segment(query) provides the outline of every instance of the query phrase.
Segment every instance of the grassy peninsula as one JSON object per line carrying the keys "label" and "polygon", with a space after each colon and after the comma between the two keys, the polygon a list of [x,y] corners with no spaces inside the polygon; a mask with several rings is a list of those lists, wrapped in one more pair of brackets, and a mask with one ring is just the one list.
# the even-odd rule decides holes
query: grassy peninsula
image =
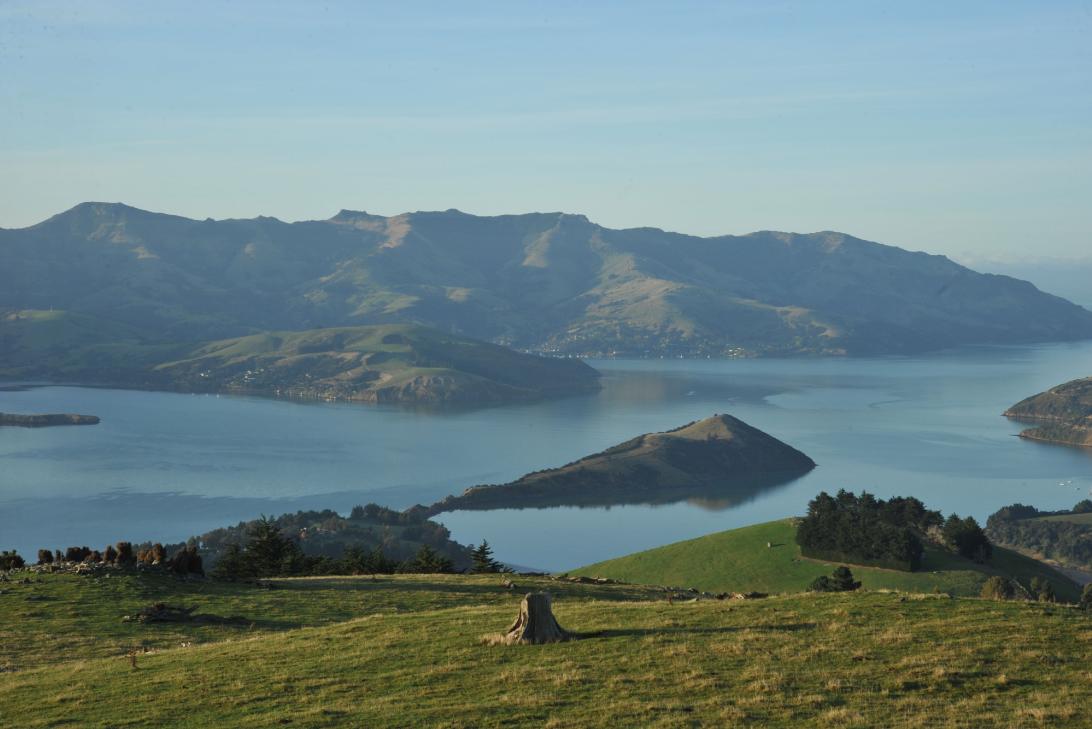
{"label": "grassy peninsula", "polygon": [[669,431],[642,435],[564,466],[531,473],[507,484],[474,486],[457,496],[448,497],[430,507],[430,513],[466,509],[528,508],[567,505],[589,506],[629,503],[667,503],[689,498],[707,498],[725,502],[740,501],[811,471],[816,465],[808,456],[769,435],[729,415],[721,414]]}
{"label": "grassy peninsula", "polygon": [[208,392],[232,392],[300,398],[388,403],[481,405],[541,399],[596,391],[599,373],[579,360],[541,357],[411,324],[327,328],[304,331],[267,331],[236,338],[194,343],[165,342],[141,336],[130,328],[91,317],[62,311],[14,311],[0,317],[0,377],[11,379],[39,379],[121,387]]}
{"label": "grassy peninsula", "polygon": [[1024,431],[1019,435],[1024,438],[1092,448],[1092,376],[1067,382],[1023,400],[1006,410],[1004,415],[1017,420],[1037,422],[1038,426]]}

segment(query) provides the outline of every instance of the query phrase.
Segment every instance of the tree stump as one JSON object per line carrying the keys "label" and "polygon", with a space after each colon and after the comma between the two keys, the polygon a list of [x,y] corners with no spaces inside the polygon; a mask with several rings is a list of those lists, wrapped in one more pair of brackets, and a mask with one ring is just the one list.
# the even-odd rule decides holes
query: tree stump
{"label": "tree stump", "polygon": [[522,601],[519,614],[515,621],[503,638],[503,643],[508,645],[521,644],[543,644],[570,640],[573,636],[559,626],[552,612],[552,598],[548,592],[527,593]]}

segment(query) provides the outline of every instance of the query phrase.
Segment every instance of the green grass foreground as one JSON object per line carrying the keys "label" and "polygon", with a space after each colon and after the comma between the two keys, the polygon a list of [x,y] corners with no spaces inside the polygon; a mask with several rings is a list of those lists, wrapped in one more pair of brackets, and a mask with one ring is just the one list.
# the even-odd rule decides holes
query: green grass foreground
{"label": "green grass foreground", "polygon": [[[516,576],[517,590],[503,589],[500,576],[412,576],[275,580],[275,589],[144,576],[100,578],[47,575],[29,584],[5,583],[1,602],[0,725],[26,727],[268,727],[717,726],[738,723],[795,726],[1070,726],[1087,723],[1092,697],[1092,616],[1070,607],[893,593],[797,594],[752,601],[666,601],[663,590],[624,585],[585,585]],[[505,631],[524,591],[550,589],[558,621],[583,639],[549,646],[487,646],[480,636]],[[154,599],[198,607],[203,614],[250,616],[253,625],[137,624],[119,620]],[[152,648],[132,668],[124,651],[138,643]]]}
{"label": "green grass foreground", "polygon": [[[572,571],[576,575],[607,577],[627,582],[692,587],[713,592],[744,592],[754,590],[772,593],[798,592],[806,589],[816,577],[830,574],[835,563],[803,558],[795,541],[796,527],[787,519],[717,533],[594,564]],[[1050,581],[1060,599],[1077,602],[1080,592],[1078,586],[1067,577],[1046,565],[1010,550],[996,547],[989,565],[982,565],[928,545],[921,571],[909,572],[851,565],[853,573],[865,589],[890,589],[917,592],[943,591],[958,596],[978,596],[986,579],[995,574],[1018,578],[1026,586],[1033,577],[1039,576]]]}

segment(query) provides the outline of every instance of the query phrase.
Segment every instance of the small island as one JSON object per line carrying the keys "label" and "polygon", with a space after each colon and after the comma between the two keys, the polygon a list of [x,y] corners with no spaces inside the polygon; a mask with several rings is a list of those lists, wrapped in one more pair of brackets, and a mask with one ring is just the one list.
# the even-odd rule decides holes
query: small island
{"label": "small island", "polygon": [[93,425],[100,423],[100,418],[93,415],[67,414],[22,414],[0,413],[0,426],[33,427],[43,427],[73,425]]}
{"label": "small island", "polygon": [[662,504],[688,499],[712,500],[725,505],[750,498],[767,489],[783,484],[811,471],[816,465],[807,455],[730,415],[718,415],[665,432],[646,434],[561,467],[531,473],[507,484],[473,486],[457,496],[450,496],[428,508],[429,514],[458,510],[483,510],[507,508],[539,508],[557,506],[605,506],[623,504]]}
{"label": "small island", "polygon": [[1019,433],[1021,438],[1086,447],[1092,447],[1092,377],[1086,377],[1065,383],[1023,400],[1006,410],[1002,415],[1017,420],[1037,422],[1042,424]]}

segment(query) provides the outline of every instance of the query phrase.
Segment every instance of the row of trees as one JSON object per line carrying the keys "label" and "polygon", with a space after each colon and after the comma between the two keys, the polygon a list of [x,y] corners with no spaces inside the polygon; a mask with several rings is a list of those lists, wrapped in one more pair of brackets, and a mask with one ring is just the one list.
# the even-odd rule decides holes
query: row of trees
{"label": "row of trees", "polygon": [[[295,539],[285,535],[274,519],[263,517],[250,525],[245,544],[230,543],[212,570],[212,576],[222,579],[240,580],[284,576],[328,575],[339,574],[448,573],[456,572],[453,561],[427,544],[422,544],[412,558],[400,561],[390,558],[380,545],[368,551],[356,545],[347,547],[339,559],[324,555],[309,555],[304,553]],[[499,572],[504,569],[492,556],[492,550],[485,541],[472,553],[474,572]]]}
{"label": "row of trees", "polygon": [[[63,550],[38,549],[37,556],[37,565],[68,564],[106,564],[124,567],[130,567],[140,564],[148,566],[161,566],[168,570],[181,574],[204,574],[202,559],[195,546],[190,545],[180,546],[169,559],[163,545],[158,543],[145,545],[135,550],[131,542],[122,541],[114,545],[108,545],[102,551],[83,546],[73,546]],[[0,570],[24,568],[26,561],[13,550],[0,553]]]}

